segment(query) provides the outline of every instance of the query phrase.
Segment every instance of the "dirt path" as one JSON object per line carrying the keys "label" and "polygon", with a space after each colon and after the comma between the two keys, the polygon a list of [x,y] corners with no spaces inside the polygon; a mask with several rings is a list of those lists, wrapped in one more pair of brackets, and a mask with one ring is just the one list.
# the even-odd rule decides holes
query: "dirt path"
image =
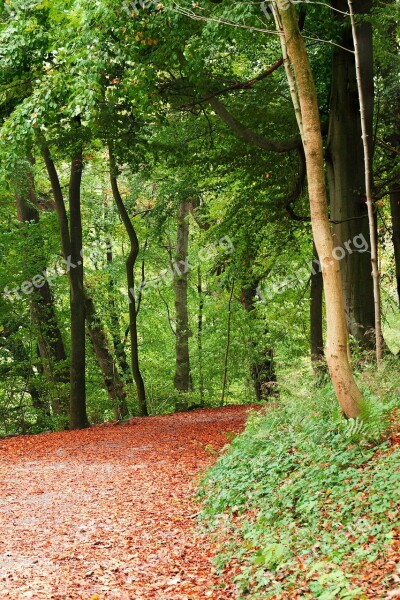
{"label": "dirt path", "polygon": [[228,443],[227,433],[241,431],[249,407],[227,407],[132,421],[130,425],[99,427],[79,432],[70,432],[12,439],[0,442],[0,599],[117,600],[143,599],[180,600],[229,599],[235,597],[230,589],[220,590],[212,566],[213,549],[206,540],[196,539],[193,534],[197,509],[192,497],[197,475],[215,460],[210,446],[217,449]]}

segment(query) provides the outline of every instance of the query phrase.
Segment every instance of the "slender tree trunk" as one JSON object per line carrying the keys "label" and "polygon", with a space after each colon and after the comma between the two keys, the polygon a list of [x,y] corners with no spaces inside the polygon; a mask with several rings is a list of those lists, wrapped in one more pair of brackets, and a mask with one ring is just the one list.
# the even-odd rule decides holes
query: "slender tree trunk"
{"label": "slender tree trunk", "polygon": [[[205,403],[204,386],[203,355],[203,324],[204,302],[204,295],[202,277],[201,264],[198,267],[198,280],[197,287],[199,303],[198,308],[198,324],[197,331],[198,353],[199,379],[199,383],[200,401],[203,407]],[[205,216],[199,217],[197,210],[201,201],[195,199],[190,201],[189,209],[192,216],[196,223],[202,230],[207,231],[212,227]]]}
{"label": "slender tree trunk", "polygon": [[[68,403],[66,393],[66,386],[69,380],[69,370],[67,362],[67,357],[62,337],[57,321],[51,289],[47,280],[41,278],[41,284],[31,296],[30,304],[32,319],[37,332],[37,343],[45,374],[49,381],[56,386],[53,391],[52,406],[54,414],[61,416],[68,413]],[[28,161],[18,169],[15,177],[14,194],[16,202],[18,221],[23,222],[30,222],[39,223],[38,201],[36,194],[34,180]],[[44,261],[38,267],[38,272],[44,272]]]}
{"label": "slender tree trunk", "polygon": [[70,286],[71,341],[70,392],[70,428],[75,430],[89,426],[86,409],[85,360],[85,314],[83,280],[82,227],[80,205],[80,189],[82,173],[82,150],[78,151],[72,160],[70,176],[69,196],[70,212],[70,225],[69,223],[61,187],[56,169],[47,146],[41,141],[42,151],[52,188],[60,229],[63,255],[68,264],[71,263],[68,273]]}
{"label": "slender tree trunk", "polygon": [[100,319],[96,312],[92,298],[85,294],[85,307],[88,332],[96,357],[99,366],[102,373],[104,382],[113,407],[115,418],[119,420],[126,418],[129,414],[127,403],[127,393],[123,382],[120,377],[108,344],[107,337]]}
{"label": "slender tree trunk", "polygon": [[139,243],[136,232],[125,206],[119,191],[117,176],[117,168],[111,147],[109,147],[110,169],[110,178],[113,196],[130,241],[130,252],[126,262],[126,267],[129,303],[129,323],[131,343],[131,367],[132,373],[136,386],[138,398],[139,412],[141,416],[148,416],[145,388],[143,378],[140,370],[139,359],[136,300],[135,295],[135,282],[134,271],[136,262],[139,252]]}
{"label": "slender tree trunk", "polygon": [[360,108],[360,115],[364,156],[364,166],[366,197],[368,212],[369,229],[371,246],[371,257],[373,288],[375,320],[375,334],[376,356],[378,364],[381,362],[383,355],[383,339],[381,319],[381,306],[380,283],[378,244],[375,222],[374,204],[372,194],[372,154],[371,150],[372,138],[369,128],[370,113],[368,99],[368,95],[364,95],[362,64],[362,41],[359,37],[356,25],[352,0],[348,0],[348,4],[352,29],[357,83]]}
{"label": "slender tree trunk", "polygon": [[[322,272],[313,268],[311,274],[310,310],[310,335],[311,359],[313,368],[316,374],[320,373],[324,366],[324,357],[323,324],[323,279]],[[313,250],[314,264],[318,259],[318,255],[316,251],[315,244],[313,244]]]}
{"label": "slender tree trunk", "polygon": [[181,392],[189,392],[192,388],[192,383],[190,363],[189,342],[190,335],[187,297],[188,281],[188,274],[186,266],[188,255],[189,224],[188,219],[190,208],[190,202],[184,201],[179,204],[177,223],[178,227],[177,232],[177,238],[175,264],[174,266],[176,271],[174,279],[175,304],[176,318],[176,366],[174,382],[175,389]]}
{"label": "slender tree trunk", "polygon": [[202,281],[202,276],[201,267],[199,264],[198,269],[198,282],[197,286],[198,296],[198,318],[197,337],[198,357],[199,379],[199,385],[200,401],[202,407],[205,403],[204,386],[203,357],[203,324],[204,302],[204,297]]}
{"label": "slender tree trunk", "polygon": [[[109,281],[109,287],[110,291],[108,299],[110,310],[110,318],[111,322],[113,343],[115,354],[125,382],[129,384],[133,383],[124,343],[121,337],[120,330],[121,328],[115,301],[115,281],[111,273]],[[107,262],[110,267],[113,260],[113,252],[111,246],[107,250]]]}
{"label": "slender tree trunk", "polygon": [[55,314],[53,299],[50,288],[47,281],[43,287],[31,296],[30,308],[31,316],[37,332],[37,343],[45,375],[49,382],[53,383],[51,391],[52,397],[51,401],[53,414],[60,417],[64,417],[67,425],[68,417],[68,411],[69,367],[61,332],[58,327]]}
{"label": "slender tree trunk", "polygon": [[396,280],[397,289],[399,305],[400,305],[400,183],[398,189],[392,191],[390,195],[391,218],[392,224],[392,239],[394,251],[395,264]]}
{"label": "slender tree trunk", "polygon": [[70,407],[70,423],[72,429],[76,429],[86,427],[88,423],[86,412],[86,388],[85,367],[86,325],[85,302],[83,283],[83,255],[82,250],[83,246],[80,195],[83,164],[82,150],[80,148],[72,160],[69,193],[70,221],[71,260],[75,267],[70,269],[71,293],[71,384]]}
{"label": "slender tree trunk", "polygon": [[[350,242],[351,250],[347,251],[340,263],[348,331],[366,351],[375,348],[375,323],[373,281],[371,277],[371,257],[369,252],[357,252],[352,242],[356,236],[363,236],[370,248],[370,239],[364,170],[364,158],[355,62],[351,27],[347,17],[335,11],[333,18],[343,23],[340,47],[335,47],[334,52],[327,155],[327,160],[331,213],[332,220],[337,222],[333,225],[334,246],[345,248],[346,242]],[[360,55],[365,103],[365,123],[368,135],[368,146],[372,150],[374,98],[372,29],[370,23],[364,22],[357,28],[362,50]],[[370,12],[371,4],[370,0],[357,0],[357,11],[366,14]],[[332,0],[332,8],[347,12],[347,0]]]}
{"label": "slender tree trunk", "polygon": [[292,66],[299,98],[304,136],[303,141],[306,160],[312,227],[316,248],[321,262],[323,275],[327,317],[327,360],[331,377],[338,400],[345,414],[351,419],[359,416],[362,397],[354,378],[349,359],[348,339],[339,262],[333,256],[334,247],[329,225],[325,180],[324,159],[317,94],[309,60],[303,38],[299,30],[294,6],[290,4],[287,8],[277,8],[284,34],[289,59]]}
{"label": "slender tree trunk", "polygon": [[225,402],[225,396],[227,387],[228,375],[228,368],[229,356],[231,341],[231,332],[232,310],[232,303],[235,285],[235,281],[233,279],[230,294],[228,304],[228,311],[227,332],[226,345],[224,357],[223,370],[222,386],[221,401],[221,406],[223,406]]}
{"label": "slender tree trunk", "polygon": [[[277,378],[274,363],[274,353],[272,348],[264,347],[261,356],[258,356],[253,359],[250,366],[250,374],[253,384],[257,401],[263,401],[269,399],[277,394]],[[254,300],[257,294],[258,281],[251,287],[243,288],[241,296],[242,305],[246,312],[254,318],[256,314]],[[250,343],[252,348],[254,352],[258,345],[257,341],[251,340]],[[267,335],[267,329],[264,334]]]}

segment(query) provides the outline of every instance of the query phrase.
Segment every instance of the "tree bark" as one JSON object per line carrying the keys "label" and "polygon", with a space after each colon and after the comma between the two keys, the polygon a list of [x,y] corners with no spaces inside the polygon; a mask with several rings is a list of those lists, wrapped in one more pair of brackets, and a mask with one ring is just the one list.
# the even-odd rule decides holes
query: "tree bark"
{"label": "tree bark", "polygon": [[372,193],[372,134],[369,129],[370,113],[370,108],[369,95],[364,90],[363,68],[364,64],[363,40],[357,29],[355,18],[353,0],[348,0],[348,5],[352,30],[356,71],[356,76],[360,109],[360,115],[364,163],[364,174],[370,239],[371,257],[372,277],[373,285],[375,336],[376,358],[378,366],[383,357],[383,340],[381,310],[381,300],[378,243],[376,227],[375,211]]}
{"label": "tree bark", "polygon": [[129,304],[129,324],[131,343],[131,368],[137,391],[139,412],[140,416],[148,416],[145,387],[139,364],[139,356],[136,303],[135,292],[135,282],[134,271],[136,262],[139,252],[139,243],[135,228],[132,223],[121,196],[118,185],[117,176],[117,166],[113,155],[111,146],[109,146],[110,172],[110,180],[114,199],[122,221],[127,232],[130,242],[130,252],[126,262],[126,268],[128,292]]}
{"label": "tree bark", "polygon": [[[324,353],[323,326],[323,279],[322,272],[317,268],[313,268],[311,274],[310,309],[310,334],[311,360],[314,371],[318,375],[323,369],[325,356]],[[314,265],[318,260],[318,255],[316,251],[315,244],[313,244],[313,249]]]}
{"label": "tree bark", "polygon": [[224,356],[223,371],[222,385],[221,400],[220,404],[223,406],[225,402],[225,398],[228,380],[228,370],[229,356],[231,341],[231,332],[232,310],[232,303],[235,285],[235,281],[234,278],[231,285],[231,289],[228,304],[227,334],[225,352]]}
{"label": "tree bark", "polygon": [[339,403],[347,417],[353,418],[359,417],[362,397],[354,378],[349,359],[348,337],[344,306],[342,286],[339,263],[333,256],[334,246],[329,226],[329,222],[325,182],[324,157],[317,94],[309,60],[304,41],[299,30],[294,6],[290,3],[288,7],[277,7],[285,38],[289,59],[291,63],[299,97],[304,135],[303,141],[306,160],[312,227],[316,248],[321,261],[324,284],[327,318],[327,360],[331,377]]}
{"label": "tree bark", "polygon": [[[332,88],[331,92],[327,160],[331,213],[331,219],[338,222],[333,225],[333,233],[334,245],[342,247],[357,236],[362,235],[370,247],[370,240],[364,171],[364,158],[354,53],[345,49],[353,50],[351,27],[346,18],[335,11],[335,19],[342,21],[346,19],[347,26],[343,26],[340,44],[343,48],[335,47],[333,59]],[[374,333],[375,327],[373,281],[371,275],[371,256],[369,252],[346,251],[346,255],[340,263],[348,331],[366,351],[375,347]],[[358,26],[358,34],[362,51],[360,56],[366,109],[366,124],[370,151],[372,150],[374,98],[372,29],[369,23],[364,22]],[[355,5],[358,13],[369,14],[371,6],[370,0],[359,0]],[[346,0],[332,0],[332,7],[347,13],[348,8]]]}
{"label": "tree bark", "polygon": [[113,407],[115,418],[119,420],[126,418],[129,414],[127,403],[127,393],[123,382],[120,377],[110,349],[105,331],[100,318],[96,312],[93,300],[85,293],[85,308],[88,333],[90,339],[96,356],[97,362],[101,371],[106,388]]}
{"label": "tree bark", "polygon": [[[118,364],[120,368],[125,382],[129,384],[133,383],[127,356],[126,354],[124,342],[122,339],[120,331],[120,321],[117,312],[114,294],[115,294],[115,283],[111,272],[109,283],[109,293],[108,298],[112,331],[113,345]],[[110,267],[113,261],[113,251],[111,245],[107,250],[107,263]]]}
{"label": "tree bark", "polygon": [[[30,306],[32,318],[37,332],[37,343],[45,374],[48,379],[56,388],[53,392],[52,405],[53,413],[59,416],[67,414],[68,410],[68,404],[65,387],[69,380],[69,371],[66,352],[61,333],[57,321],[51,289],[47,280],[44,280],[42,285],[31,295]],[[18,220],[22,222],[30,222],[39,223],[38,199],[36,195],[35,184],[28,160],[25,164],[19,166],[14,181],[14,193],[16,204]],[[38,271],[44,272],[44,262],[38,266]]]}
{"label": "tree bark", "polygon": [[[252,360],[250,367],[250,374],[254,388],[256,397],[258,401],[264,401],[269,399],[277,394],[277,378],[274,365],[274,353],[272,348],[264,347],[262,355]],[[243,308],[250,315],[255,316],[255,308],[254,299],[257,293],[258,282],[251,287],[242,288],[241,299]],[[254,351],[258,344],[252,339],[250,343]],[[269,332],[266,329],[265,335]]]}
{"label": "tree bark", "polygon": [[394,251],[395,264],[396,282],[398,297],[398,301],[400,306],[400,183],[399,185],[399,189],[393,190],[390,195],[391,218],[392,224],[392,239]]}
{"label": "tree bark", "polygon": [[71,260],[75,267],[70,269],[71,293],[71,374],[70,411],[70,421],[71,429],[85,428],[88,423],[86,412],[86,388],[85,367],[86,325],[85,302],[83,284],[83,255],[82,251],[83,245],[80,195],[83,164],[82,149],[80,148],[72,160],[69,190],[70,225],[71,253]]}
{"label": "tree bark", "polygon": [[173,267],[175,270],[174,284],[175,300],[176,324],[176,365],[174,381],[175,389],[180,392],[189,392],[192,388],[192,382],[190,362],[189,339],[191,335],[189,324],[187,293],[188,285],[188,274],[186,266],[188,255],[189,223],[188,219],[190,210],[190,202],[184,201],[179,204],[177,223],[177,237],[175,263]]}
{"label": "tree bark", "polygon": [[70,289],[71,337],[70,393],[70,429],[77,429],[86,428],[89,424],[86,411],[85,356],[85,313],[83,283],[82,229],[80,205],[80,189],[82,173],[82,149],[78,150],[72,160],[70,176],[69,194],[70,212],[70,225],[68,219],[64,199],[58,175],[47,145],[41,141],[43,156],[51,184],[60,228],[63,255],[65,260],[73,265],[68,270]]}
{"label": "tree bark", "polygon": [[198,357],[199,379],[199,385],[200,403],[203,407],[205,403],[204,384],[203,357],[203,324],[204,302],[204,296],[202,280],[202,276],[201,265],[198,265],[198,281],[197,285],[198,297],[198,313],[197,336]]}

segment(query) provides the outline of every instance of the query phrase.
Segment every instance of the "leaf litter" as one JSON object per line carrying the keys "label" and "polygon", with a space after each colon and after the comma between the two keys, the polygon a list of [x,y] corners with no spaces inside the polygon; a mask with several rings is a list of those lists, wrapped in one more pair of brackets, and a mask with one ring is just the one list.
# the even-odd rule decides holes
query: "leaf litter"
{"label": "leaf litter", "polygon": [[0,442],[0,599],[22,600],[26,598],[53,600],[206,600],[226,600],[235,597],[234,588],[221,582],[212,563],[216,550],[209,538],[200,537],[196,529],[197,508],[194,497],[198,476],[215,461],[215,450],[219,450],[244,427],[249,406],[234,406],[142,419],[134,418],[126,425],[109,424],[85,430],[15,438]]}

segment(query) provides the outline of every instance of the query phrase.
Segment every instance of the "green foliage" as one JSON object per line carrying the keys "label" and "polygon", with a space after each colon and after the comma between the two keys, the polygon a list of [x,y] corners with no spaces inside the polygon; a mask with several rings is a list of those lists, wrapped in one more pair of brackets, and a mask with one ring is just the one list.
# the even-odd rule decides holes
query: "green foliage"
{"label": "green foliage", "polygon": [[301,586],[304,598],[332,599],[337,598],[363,598],[365,590],[361,584],[354,583],[358,571],[382,556],[390,545],[395,527],[399,524],[397,509],[400,480],[398,447],[392,448],[386,438],[393,410],[400,407],[397,363],[386,362],[379,375],[379,392],[383,403],[377,400],[376,372],[367,373],[363,383],[367,402],[365,409],[368,416],[364,423],[344,420],[340,414],[330,386],[315,390],[306,373],[301,373],[295,383],[292,373],[279,404],[251,417],[245,432],[234,440],[231,446],[204,478],[199,494],[203,507],[202,520],[208,528],[217,529],[220,543],[218,565],[221,569],[233,562],[240,567],[235,579],[241,598],[286,598]]}
{"label": "green foliage", "polygon": [[[230,256],[218,256],[202,263],[203,334],[201,349],[197,339],[199,306],[197,269],[189,274],[188,296],[191,364],[194,386],[193,403],[219,404],[227,330],[227,306],[231,281],[235,281],[226,401],[234,403],[255,400],[249,369],[272,348],[278,374],[309,353],[309,275],[292,287],[281,284],[311,260],[311,233],[307,194],[301,193],[292,208],[301,220],[290,219],[286,207],[299,179],[299,152],[275,153],[264,151],[234,133],[205,100],[212,91],[243,126],[271,140],[283,141],[297,135],[297,125],[283,67],[253,82],[282,56],[278,36],[256,30],[273,25],[265,20],[259,3],[208,2],[203,6],[184,0],[180,4],[167,0],[131,15],[120,0],[44,0],[37,2],[14,0],[3,7],[0,28],[0,248],[3,257],[0,267],[0,290],[17,286],[60,261],[60,240],[52,193],[41,151],[45,138],[57,167],[62,188],[67,202],[69,165],[78,136],[84,147],[82,206],[85,251],[90,249],[85,264],[85,285],[90,288],[111,349],[116,335],[122,340],[128,363],[130,349],[125,335],[128,319],[125,267],[128,240],[111,197],[107,145],[111,141],[120,171],[121,191],[129,213],[133,216],[141,247],[136,275],[137,287],[141,280],[141,260],[149,282],[169,270],[176,237],[176,208],[182,200],[192,199],[199,203],[198,216],[209,225],[208,232],[200,229],[194,218],[190,217],[190,262],[208,245],[228,235],[236,249]],[[174,298],[172,280],[161,288],[144,291],[139,317],[140,359],[152,413],[169,412],[180,402],[172,386],[175,363]],[[11,356],[6,337],[1,335],[3,376],[0,399],[8,429],[19,431],[19,389],[34,379],[48,404],[54,390],[43,376],[36,346],[38,332],[31,324],[29,296],[12,303],[1,300],[1,326],[15,326],[30,360],[17,363]],[[391,105],[391,95],[397,91],[396,25],[395,6],[375,6],[373,19],[377,62],[376,90],[381,104],[376,120],[376,137],[383,140],[398,130],[397,112]],[[328,4],[308,4],[304,32],[316,80],[322,119],[326,118],[330,96],[333,46],[316,40],[340,41],[340,21],[333,18]],[[387,325],[385,334],[392,349],[398,352],[398,312],[394,300],[394,266],[390,236],[380,228],[383,263],[383,294]],[[17,168],[24,164],[32,167],[40,208],[40,223],[21,224],[16,219],[13,193],[18,187]],[[114,417],[94,355],[88,343],[87,358],[88,409],[93,423]],[[53,284],[55,314],[69,352],[69,295],[67,277],[62,275]],[[375,147],[380,192],[397,178],[399,168],[386,148]],[[265,284],[279,289],[266,303],[256,301],[252,314],[243,310],[243,292]],[[33,428],[43,421],[26,392],[24,398]],[[92,245],[112,238],[113,256],[109,262],[103,247],[91,252]],[[129,408],[135,412],[135,388],[120,368],[127,385]],[[382,222],[389,220],[389,210],[380,203]],[[241,89],[218,93],[234,85]],[[185,11],[201,19],[188,18]],[[354,423],[355,436],[361,426]]]}

